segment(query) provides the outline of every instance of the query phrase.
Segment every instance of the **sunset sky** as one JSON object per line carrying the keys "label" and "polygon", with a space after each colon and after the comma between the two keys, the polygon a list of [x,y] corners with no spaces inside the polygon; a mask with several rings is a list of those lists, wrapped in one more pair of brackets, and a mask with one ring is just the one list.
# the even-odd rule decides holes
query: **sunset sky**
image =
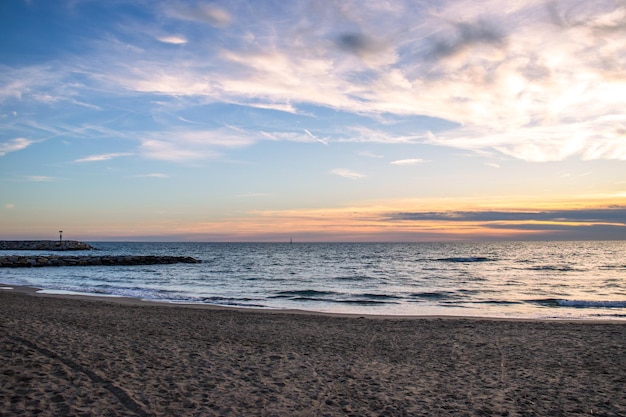
{"label": "sunset sky", "polygon": [[626,3],[622,0],[349,1],[313,0],[234,0],[213,2],[174,0],[3,0],[0,4],[0,239],[56,239],[61,229],[67,239],[100,240],[297,241],[414,241],[492,239],[626,239]]}

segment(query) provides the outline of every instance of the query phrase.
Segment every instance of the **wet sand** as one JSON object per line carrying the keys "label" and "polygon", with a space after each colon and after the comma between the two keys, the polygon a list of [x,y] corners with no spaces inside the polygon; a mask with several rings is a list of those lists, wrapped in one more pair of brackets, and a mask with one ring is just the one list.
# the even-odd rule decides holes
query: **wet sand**
{"label": "wet sand", "polygon": [[450,318],[365,318],[286,312],[157,305],[124,299],[100,299],[35,295],[31,290],[0,290],[0,416],[32,415],[47,416],[413,416],[417,415],[524,416],[626,415],[626,323],[502,320]]}

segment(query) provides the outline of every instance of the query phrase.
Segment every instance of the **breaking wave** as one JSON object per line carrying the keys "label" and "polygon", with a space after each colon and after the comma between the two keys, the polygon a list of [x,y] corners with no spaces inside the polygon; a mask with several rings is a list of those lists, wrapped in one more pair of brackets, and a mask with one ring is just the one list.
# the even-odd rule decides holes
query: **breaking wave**
{"label": "breaking wave", "polygon": [[602,300],[598,301],[594,300],[579,300],[557,299],[541,299],[539,300],[530,300],[531,303],[534,303],[549,307],[562,307],[585,308],[626,308],[626,301],[612,301]]}
{"label": "breaking wave", "polygon": [[448,257],[446,258],[442,258],[436,259],[437,261],[444,262],[462,263],[485,262],[493,261],[495,260],[487,257]]}

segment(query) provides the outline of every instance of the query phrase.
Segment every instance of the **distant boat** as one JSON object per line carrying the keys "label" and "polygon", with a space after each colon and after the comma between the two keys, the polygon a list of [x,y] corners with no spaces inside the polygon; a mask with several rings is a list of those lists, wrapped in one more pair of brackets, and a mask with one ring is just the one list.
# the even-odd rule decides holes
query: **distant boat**
{"label": "distant boat", "polygon": [[293,244],[293,240],[294,239],[290,238],[290,244]]}

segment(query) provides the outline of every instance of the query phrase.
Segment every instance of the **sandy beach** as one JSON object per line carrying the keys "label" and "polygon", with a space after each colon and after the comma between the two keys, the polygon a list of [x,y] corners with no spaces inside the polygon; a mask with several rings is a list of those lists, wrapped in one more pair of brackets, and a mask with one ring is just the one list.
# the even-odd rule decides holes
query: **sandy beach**
{"label": "sandy beach", "polygon": [[123,299],[92,299],[35,295],[32,291],[1,289],[0,294],[0,416],[412,416],[418,415],[519,416],[626,415],[626,322],[564,322],[445,318],[402,318],[340,317],[330,315],[158,305]]}

